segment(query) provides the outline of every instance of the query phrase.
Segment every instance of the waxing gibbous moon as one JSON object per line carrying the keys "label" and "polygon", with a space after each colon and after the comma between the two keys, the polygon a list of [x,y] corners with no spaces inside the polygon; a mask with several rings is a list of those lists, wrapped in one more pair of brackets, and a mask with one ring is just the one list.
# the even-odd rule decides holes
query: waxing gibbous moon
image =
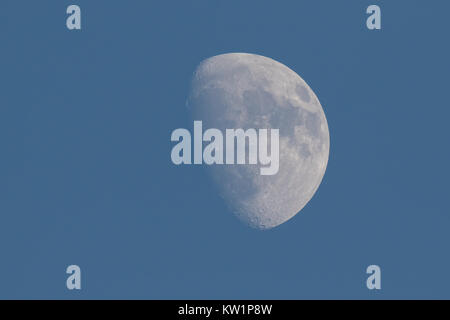
{"label": "waxing gibbous moon", "polygon": [[208,128],[227,129],[279,129],[279,170],[276,175],[260,175],[259,165],[209,165],[207,169],[221,196],[240,220],[252,227],[259,229],[270,229],[285,222],[297,214],[311,199],[322,181],[328,162],[330,140],[327,122],[323,109],[316,95],[301,77],[286,66],[270,58],[254,54],[238,53],[230,53],[212,57],[202,61],[194,72],[187,104],[195,120],[202,120],[204,131]]}

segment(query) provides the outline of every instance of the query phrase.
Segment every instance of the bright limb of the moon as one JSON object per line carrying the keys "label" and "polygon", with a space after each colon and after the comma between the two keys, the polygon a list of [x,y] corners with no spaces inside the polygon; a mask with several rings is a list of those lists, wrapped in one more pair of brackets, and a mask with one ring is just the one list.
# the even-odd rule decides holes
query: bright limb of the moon
{"label": "bright limb of the moon", "polygon": [[298,213],[311,199],[322,181],[328,162],[330,140],[327,122],[323,109],[316,95],[300,76],[284,65],[272,59],[258,55],[242,53],[230,53],[216,56],[206,59],[197,67],[192,80],[191,89],[187,104],[195,120],[203,120],[203,128],[217,128],[225,132],[225,129],[279,129],[280,137],[280,160],[278,173],[272,176],[260,174],[259,165],[212,165],[207,168],[221,195],[234,213],[244,222],[257,229],[269,229],[284,223]]}

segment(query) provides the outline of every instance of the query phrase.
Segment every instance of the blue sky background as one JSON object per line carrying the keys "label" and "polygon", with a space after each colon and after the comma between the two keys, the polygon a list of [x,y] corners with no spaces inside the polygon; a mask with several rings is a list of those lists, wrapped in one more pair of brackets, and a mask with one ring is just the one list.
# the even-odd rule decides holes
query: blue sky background
{"label": "blue sky background", "polygon": [[[0,298],[184,298],[275,298],[449,298],[450,280],[448,186],[450,176],[448,79],[449,75],[448,15],[450,3],[443,1],[347,1],[119,1],[1,0],[0,5]],[[227,209],[210,184],[202,168],[193,166],[177,167],[170,162],[171,130],[192,125],[185,107],[190,77],[198,63],[207,57],[228,52],[248,52],[268,56],[289,66],[308,82],[321,101],[328,120],[331,142],[329,165],[321,187],[302,212],[280,227],[263,232],[244,227]],[[69,4],[81,5],[83,30],[79,32],[67,31],[65,10]],[[365,287],[367,265],[378,264],[382,269],[382,290],[374,293]],[[382,31],[367,31],[365,9],[372,3],[382,7]],[[76,264],[82,268],[82,290],[78,292],[66,290],[66,266]]]}

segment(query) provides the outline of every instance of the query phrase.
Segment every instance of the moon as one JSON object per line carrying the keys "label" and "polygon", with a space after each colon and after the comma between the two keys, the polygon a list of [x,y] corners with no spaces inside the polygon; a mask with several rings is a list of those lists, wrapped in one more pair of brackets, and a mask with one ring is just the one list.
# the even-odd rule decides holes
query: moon
{"label": "moon", "polygon": [[311,199],[320,185],[326,170],[329,154],[330,141],[328,125],[323,109],[316,95],[301,77],[287,66],[270,58],[254,54],[240,53],[229,53],[211,57],[201,62],[193,74],[187,105],[194,120],[202,120],[204,128],[216,128],[222,130],[233,128],[279,129],[279,170],[277,174],[269,176],[260,174],[259,165],[215,165],[205,166],[219,193],[233,213],[243,222],[251,227],[262,230],[276,227],[295,216]]}

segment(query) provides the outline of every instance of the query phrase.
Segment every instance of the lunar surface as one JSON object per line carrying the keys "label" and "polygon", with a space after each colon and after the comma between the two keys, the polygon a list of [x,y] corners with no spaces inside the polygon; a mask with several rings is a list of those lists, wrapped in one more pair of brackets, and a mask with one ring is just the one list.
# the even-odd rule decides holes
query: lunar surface
{"label": "lunar surface", "polygon": [[254,54],[238,53],[230,53],[211,57],[201,62],[193,76],[187,104],[195,120],[202,120],[204,129],[215,128],[222,130],[242,128],[269,129],[279,129],[279,172],[274,175],[260,175],[260,165],[209,165],[207,169],[221,196],[240,220],[252,227],[259,229],[270,229],[285,222],[297,214],[311,199],[322,181],[328,162],[330,140],[327,122],[323,109],[316,95],[300,76],[284,65],[272,59]]}

